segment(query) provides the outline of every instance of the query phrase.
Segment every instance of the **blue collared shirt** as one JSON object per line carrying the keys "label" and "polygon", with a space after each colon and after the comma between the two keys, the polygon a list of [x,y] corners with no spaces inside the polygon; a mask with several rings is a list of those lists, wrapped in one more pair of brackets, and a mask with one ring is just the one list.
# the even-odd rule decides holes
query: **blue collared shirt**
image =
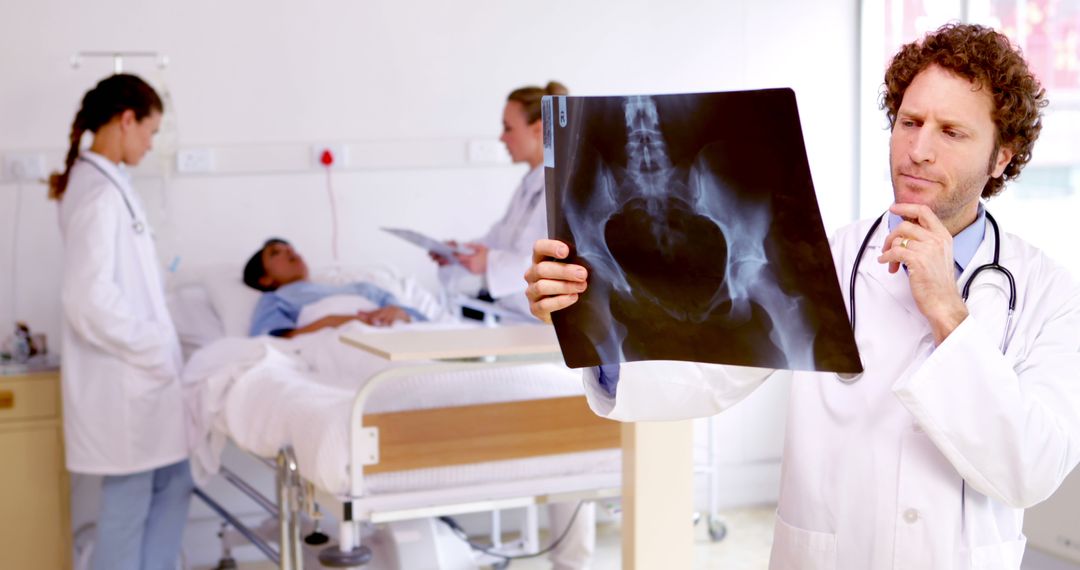
{"label": "blue collared shirt", "polygon": [[[342,285],[331,285],[300,281],[283,286],[274,291],[265,293],[260,297],[253,315],[250,336],[266,334],[281,336],[296,328],[298,318],[303,307],[333,295],[357,295],[368,299],[381,308],[391,305],[401,306],[392,294],[369,283],[355,282]],[[419,322],[428,320],[422,314],[411,308],[402,306],[414,321]]]}
{"label": "blue collared shirt", "polygon": [[[956,277],[958,278],[974,256],[985,235],[986,217],[985,209],[980,202],[976,220],[953,238],[953,249]],[[620,364],[610,364],[597,367],[598,382],[611,398],[615,396],[619,380]],[[902,218],[890,212],[888,223],[890,232],[901,222]]]}

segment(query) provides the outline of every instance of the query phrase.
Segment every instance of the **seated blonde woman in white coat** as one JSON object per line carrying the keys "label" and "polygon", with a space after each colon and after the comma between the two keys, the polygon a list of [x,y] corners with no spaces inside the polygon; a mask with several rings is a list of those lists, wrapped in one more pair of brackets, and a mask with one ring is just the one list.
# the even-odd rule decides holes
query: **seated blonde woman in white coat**
{"label": "seated blonde woman in white coat", "polygon": [[[543,145],[541,111],[541,98],[546,95],[564,95],[569,92],[562,84],[552,81],[544,87],[530,86],[517,89],[510,93],[503,111],[503,132],[500,138],[514,163],[527,163],[529,170],[513,194],[505,214],[484,236],[461,245],[472,252],[456,255],[456,261],[431,253],[432,258],[439,264],[440,279],[447,288],[456,289],[471,276],[480,277],[480,289],[467,291],[469,295],[494,303],[499,308],[532,321],[524,295],[525,287],[522,277],[530,262],[533,242],[547,235],[546,205],[544,193]],[[451,241],[450,245],[457,246],[457,242]]]}

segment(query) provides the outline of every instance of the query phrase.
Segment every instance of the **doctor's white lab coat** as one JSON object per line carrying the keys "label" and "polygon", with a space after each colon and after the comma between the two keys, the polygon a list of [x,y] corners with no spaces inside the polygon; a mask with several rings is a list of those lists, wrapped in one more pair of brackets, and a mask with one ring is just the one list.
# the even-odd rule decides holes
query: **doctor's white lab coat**
{"label": "doctor's white lab coat", "polygon": [[[791,385],[779,503],[770,568],[775,570],[988,569],[1018,569],[1026,542],[1022,532],[1023,510],[1049,497],[1080,459],[1080,287],[1068,273],[1016,236],[1002,234],[1001,263],[1015,275],[1018,300],[1004,355],[999,350],[1007,313],[1008,284],[997,272],[982,273],[971,288],[968,317],[939,347],[913,300],[905,272],[890,273],[876,260],[888,231],[882,223],[862,259],[857,282],[857,341],[866,372],[855,384],[845,385],[834,374],[795,372]],[[598,414],[623,421],[690,418],[714,414],[738,402],[774,372],[769,370],[671,362],[624,363],[614,399],[608,396],[589,369],[584,374],[589,403]],[[832,245],[844,297],[855,256],[870,220],[842,229]],[[976,267],[992,259],[993,228],[988,225],[984,241],[958,281],[959,288]]]}
{"label": "doctor's white lab coat", "polygon": [[[486,272],[483,277],[484,285],[498,307],[515,313],[527,318],[532,318],[525,295],[526,285],[523,275],[531,264],[533,243],[548,236],[544,187],[544,169],[542,165],[529,171],[515,191],[505,214],[485,235],[476,241],[489,248]],[[469,273],[460,264],[442,266],[439,271],[440,281],[446,286],[452,288]]]}
{"label": "doctor's white lab coat", "polygon": [[97,154],[86,152],[82,155],[110,174],[119,187],[91,165],[78,160],[72,167],[69,185],[58,207],[65,257],[62,288],[62,383],[67,469],[78,473],[118,475],[144,471],[181,461],[188,456],[183,423],[183,404],[178,375],[181,362],[180,346],[166,304],[156,255],[149,226],[138,234],[120,192],[125,193],[137,219],[146,225],[146,217],[126,175],[115,164]]}

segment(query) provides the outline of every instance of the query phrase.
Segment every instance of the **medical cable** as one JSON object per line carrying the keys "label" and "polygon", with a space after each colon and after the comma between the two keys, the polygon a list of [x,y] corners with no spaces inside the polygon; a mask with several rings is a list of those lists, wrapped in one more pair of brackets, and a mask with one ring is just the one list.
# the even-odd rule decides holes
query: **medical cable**
{"label": "medical cable", "polygon": [[[167,80],[167,65],[159,63],[154,73],[155,89],[159,95],[163,107],[159,129],[154,138],[154,152],[159,158],[161,167],[160,180],[160,218],[155,224],[154,234],[158,251],[167,254],[162,260],[170,259],[166,269],[171,273],[175,273],[181,262],[178,244],[176,224],[172,202],[173,196],[173,179],[176,172],[179,135],[179,116]],[[162,60],[167,62],[167,58],[162,55]]]}
{"label": "medical cable", "polygon": [[332,234],[331,238],[332,256],[336,267],[339,264],[338,229],[338,217],[336,199],[332,183],[332,179],[331,168],[334,162],[334,157],[332,152],[328,149],[323,151],[320,157],[320,163],[325,167],[327,191],[329,198]]}
{"label": "medical cable", "polygon": [[9,331],[14,330],[17,326],[19,319],[17,311],[18,261],[18,239],[20,231],[20,219],[22,196],[22,176],[17,176],[16,178],[13,214],[14,217],[12,225],[12,239],[10,284],[11,318],[12,323]]}
{"label": "medical cable", "polygon": [[523,555],[507,555],[494,551],[489,547],[472,542],[462,527],[452,518],[448,516],[437,517],[439,520],[445,524],[460,538],[475,550],[508,561],[526,559],[542,556],[552,551],[563,541],[576,521],[578,515],[585,501],[579,501],[571,517],[569,522],[556,540],[543,549],[535,553]]}

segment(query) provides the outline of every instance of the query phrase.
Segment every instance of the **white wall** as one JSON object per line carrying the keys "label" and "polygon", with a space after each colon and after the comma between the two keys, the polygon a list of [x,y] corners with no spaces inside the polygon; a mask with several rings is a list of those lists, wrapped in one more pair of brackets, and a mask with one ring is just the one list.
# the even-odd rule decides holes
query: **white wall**
{"label": "white wall", "polygon": [[[292,238],[314,263],[330,261],[328,215],[324,176],[309,162],[309,146],[317,142],[349,143],[350,165],[332,181],[342,203],[342,256],[349,261],[391,259],[432,283],[432,271],[423,254],[374,230],[375,225],[400,224],[419,228],[441,237],[474,237],[499,214],[524,169],[518,166],[468,163],[465,150],[469,140],[494,140],[499,134],[501,104],[510,88],[557,78],[579,95],[720,90],[790,85],[797,90],[812,169],[828,226],[850,219],[854,171],[855,1],[808,2],[773,0],[747,5],[733,1],[550,2],[537,11],[532,4],[495,0],[464,0],[455,2],[323,1],[315,3],[254,1],[163,3],[111,0],[90,3],[5,1],[0,26],[0,70],[6,86],[0,93],[0,155],[26,151],[45,154],[51,168],[59,166],[72,117],[82,93],[112,69],[108,60],[88,60],[73,70],[67,60],[79,50],[154,50],[169,55],[170,65],[161,73],[150,62],[132,61],[127,68],[167,87],[175,106],[176,128],[158,137],[158,149],[211,148],[217,155],[218,174],[162,177],[162,167],[172,156],[147,157],[136,183],[151,209],[164,262],[179,254],[186,266],[211,261],[241,261],[270,233]],[[16,315],[57,340],[59,316],[55,301],[61,256],[52,207],[41,184],[21,186]],[[0,216],[6,228],[13,218],[15,186],[9,172],[0,172]],[[13,314],[10,279],[0,279],[0,331],[7,331]],[[0,231],[0,273],[12,268],[10,231]]]}
{"label": "white wall", "polygon": [[[552,1],[541,3],[504,0],[410,1],[364,0],[187,2],[0,0],[0,155],[25,152],[44,154],[51,168],[59,166],[71,120],[82,93],[112,69],[108,60],[88,60],[73,70],[68,59],[79,50],[153,50],[169,55],[170,65],[161,73],[149,62],[132,61],[127,68],[166,88],[175,106],[175,125],[158,136],[156,152],[138,169],[135,183],[149,207],[163,263],[179,255],[183,266],[225,261],[240,263],[269,235],[281,235],[296,243],[314,266],[330,262],[330,234],[325,175],[310,162],[310,145],[321,142],[347,144],[349,163],[333,175],[340,211],[343,262],[390,262],[432,284],[434,273],[423,253],[376,230],[381,225],[408,226],[445,238],[478,236],[502,211],[524,167],[467,161],[469,141],[493,141],[499,136],[501,107],[509,89],[558,78],[576,94],[662,93],[792,86],[797,94],[811,166],[826,224],[831,229],[851,219],[856,171],[856,0],[692,0]],[[9,171],[0,176],[0,337],[5,336],[14,316],[47,333],[55,348],[59,337],[58,284],[61,255],[53,208],[41,184],[15,185]],[[207,148],[217,157],[217,171],[207,175],[169,175],[175,149]],[[763,458],[760,448],[725,451],[725,461],[775,462],[780,455],[776,423],[769,423],[757,438],[773,442]],[[18,220],[16,303],[11,303],[12,221]],[[782,401],[761,406],[782,417]],[[22,196],[21,209],[15,213],[15,192]]]}

